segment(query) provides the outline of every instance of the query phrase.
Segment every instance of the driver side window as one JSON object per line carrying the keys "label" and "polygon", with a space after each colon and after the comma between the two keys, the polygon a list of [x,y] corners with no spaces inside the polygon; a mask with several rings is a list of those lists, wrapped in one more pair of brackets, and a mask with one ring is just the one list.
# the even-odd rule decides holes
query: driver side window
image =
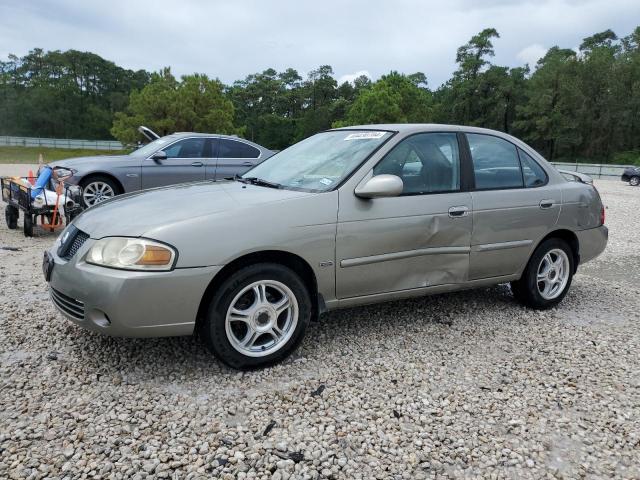
{"label": "driver side window", "polygon": [[373,175],[390,174],[400,177],[403,181],[403,195],[449,192],[460,190],[460,159],[456,133],[424,133],[410,136],[399,143],[373,169]]}
{"label": "driver side window", "polygon": [[167,158],[203,158],[203,154],[206,141],[206,138],[202,137],[200,138],[190,138],[179,141],[162,150],[167,154]]}

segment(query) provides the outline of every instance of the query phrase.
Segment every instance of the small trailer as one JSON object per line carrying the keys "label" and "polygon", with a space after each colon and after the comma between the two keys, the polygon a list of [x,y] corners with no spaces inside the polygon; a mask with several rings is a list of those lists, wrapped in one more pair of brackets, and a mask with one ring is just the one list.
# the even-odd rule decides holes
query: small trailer
{"label": "small trailer", "polygon": [[21,210],[23,217],[23,228],[25,237],[32,237],[34,228],[38,223],[46,230],[52,232],[67,225],[82,211],[81,188],[74,185],[67,185],[62,181],[56,182],[55,190],[48,190],[43,187],[37,187],[31,184],[28,177],[2,177],[0,181],[2,200],[8,204],[5,210],[5,219],[9,229],[16,229]]}

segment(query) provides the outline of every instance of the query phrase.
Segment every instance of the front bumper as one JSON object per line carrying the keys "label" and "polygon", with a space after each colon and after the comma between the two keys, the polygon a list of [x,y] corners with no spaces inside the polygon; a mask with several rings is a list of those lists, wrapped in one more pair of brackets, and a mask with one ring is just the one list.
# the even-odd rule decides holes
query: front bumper
{"label": "front bumper", "polygon": [[57,244],[49,252],[54,262],[50,283],[50,296],[56,308],[72,322],[84,328],[113,336],[146,337],[192,335],[199,306],[207,287],[221,266],[176,269],[168,272],[138,272],[112,269],[89,264],[82,260],[94,241],[89,238],[68,262],[56,254]]}

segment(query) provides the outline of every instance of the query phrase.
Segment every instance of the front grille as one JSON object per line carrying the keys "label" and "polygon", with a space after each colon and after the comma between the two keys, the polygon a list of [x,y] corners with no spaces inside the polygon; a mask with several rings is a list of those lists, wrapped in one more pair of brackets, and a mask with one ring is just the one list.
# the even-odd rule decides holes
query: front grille
{"label": "front grille", "polygon": [[90,236],[88,234],[76,228],[75,226],[71,225],[68,231],[69,234],[66,240],[60,246],[58,250],[58,256],[66,260],[70,260],[78,251]]}
{"label": "front grille", "polygon": [[74,239],[65,257],[62,257],[68,260],[73,257],[89,237],[89,235],[79,230],[78,233]]}
{"label": "front grille", "polygon": [[52,300],[58,309],[67,314],[77,319],[82,320],[84,319],[84,303],[69,296],[65,295],[51,287],[50,288],[50,295]]}

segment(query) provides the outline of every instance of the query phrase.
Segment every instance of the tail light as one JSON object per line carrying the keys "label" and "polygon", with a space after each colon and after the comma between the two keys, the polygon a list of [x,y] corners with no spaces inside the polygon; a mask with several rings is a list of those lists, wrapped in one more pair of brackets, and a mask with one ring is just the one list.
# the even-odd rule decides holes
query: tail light
{"label": "tail light", "polygon": [[605,217],[606,217],[605,213],[605,209],[604,205],[601,206],[600,219],[600,224],[603,225],[605,224]]}

